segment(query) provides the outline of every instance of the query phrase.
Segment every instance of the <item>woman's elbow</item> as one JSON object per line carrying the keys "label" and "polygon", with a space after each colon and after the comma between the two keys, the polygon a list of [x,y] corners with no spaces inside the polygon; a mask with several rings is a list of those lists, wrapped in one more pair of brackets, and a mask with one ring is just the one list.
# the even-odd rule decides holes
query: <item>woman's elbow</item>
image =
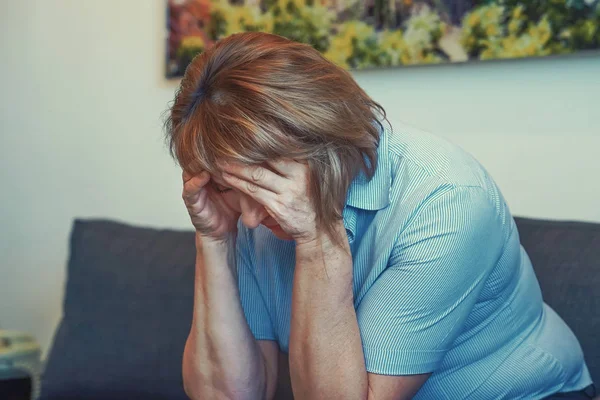
{"label": "woman's elbow", "polygon": [[183,388],[187,396],[192,400],[214,399],[235,400],[253,400],[265,398],[264,394],[258,394],[264,392],[253,386],[255,385],[242,385],[242,388],[236,388],[236,385],[228,384],[226,382],[208,378],[208,380],[199,370],[188,364],[184,360],[183,367]]}
{"label": "woman's elbow", "polygon": [[199,375],[191,365],[187,361],[184,353],[184,359],[182,368],[183,388],[187,396],[192,400],[202,399],[202,393]]}

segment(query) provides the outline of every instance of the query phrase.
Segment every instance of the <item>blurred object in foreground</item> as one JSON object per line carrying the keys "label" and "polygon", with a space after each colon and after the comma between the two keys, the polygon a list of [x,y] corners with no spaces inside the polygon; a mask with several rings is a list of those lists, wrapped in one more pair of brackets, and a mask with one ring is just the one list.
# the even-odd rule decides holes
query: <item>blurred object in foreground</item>
{"label": "blurred object in foreground", "polygon": [[0,330],[0,397],[3,399],[24,398],[18,396],[17,392],[29,392],[29,399],[38,399],[40,388],[40,353],[41,355],[40,347],[33,337],[21,332]]}

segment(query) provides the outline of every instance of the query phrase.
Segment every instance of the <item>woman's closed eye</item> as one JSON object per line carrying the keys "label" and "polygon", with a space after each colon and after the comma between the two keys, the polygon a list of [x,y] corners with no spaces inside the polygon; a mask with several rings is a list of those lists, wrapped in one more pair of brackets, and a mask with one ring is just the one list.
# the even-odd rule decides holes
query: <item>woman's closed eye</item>
{"label": "woman's closed eye", "polygon": [[218,193],[225,193],[232,190],[232,188],[227,187],[217,184],[213,184],[213,186]]}

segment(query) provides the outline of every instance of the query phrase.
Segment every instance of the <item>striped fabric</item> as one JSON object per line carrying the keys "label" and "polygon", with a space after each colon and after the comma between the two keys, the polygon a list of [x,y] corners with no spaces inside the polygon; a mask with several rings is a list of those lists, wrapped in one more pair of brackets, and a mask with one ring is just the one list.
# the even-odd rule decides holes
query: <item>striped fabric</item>
{"label": "striped fabric", "polygon": [[[557,314],[544,303],[529,258],[521,246],[515,224],[499,190],[484,169],[470,156],[460,149],[439,138],[406,126],[394,124],[394,133],[386,128],[380,140],[376,173],[370,181],[360,174],[351,185],[343,215],[353,257],[354,275],[354,300],[368,372],[392,375],[433,373],[414,399],[539,399],[556,392],[578,390],[590,384],[591,380],[576,338]],[[256,339],[277,341],[282,351],[288,351],[293,274],[295,259],[293,242],[278,240],[267,228],[248,229],[241,225],[237,245],[237,259],[240,295],[246,318]]]}

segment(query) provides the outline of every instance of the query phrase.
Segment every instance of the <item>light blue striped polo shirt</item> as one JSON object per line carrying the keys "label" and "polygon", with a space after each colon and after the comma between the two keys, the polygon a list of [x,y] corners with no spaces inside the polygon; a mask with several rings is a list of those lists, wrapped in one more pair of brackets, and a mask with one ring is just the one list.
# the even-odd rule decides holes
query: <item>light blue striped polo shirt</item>
{"label": "light blue striped polo shirt", "polygon": [[[384,129],[379,143],[376,173],[369,182],[361,173],[351,185],[343,215],[353,258],[354,280],[353,284],[354,302],[361,334],[367,371],[387,375],[433,373],[414,399],[539,399],[556,392],[578,390],[592,383],[577,339],[556,313],[543,302],[539,286],[527,254],[521,246],[515,224],[499,189],[481,165],[465,152],[438,137],[395,123],[393,131]],[[249,326],[256,339],[276,341],[282,351],[288,352],[293,277],[295,262],[294,242],[277,239],[265,226],[250,230],[240,224],[237,245],[237,263],[241,301]]]}

